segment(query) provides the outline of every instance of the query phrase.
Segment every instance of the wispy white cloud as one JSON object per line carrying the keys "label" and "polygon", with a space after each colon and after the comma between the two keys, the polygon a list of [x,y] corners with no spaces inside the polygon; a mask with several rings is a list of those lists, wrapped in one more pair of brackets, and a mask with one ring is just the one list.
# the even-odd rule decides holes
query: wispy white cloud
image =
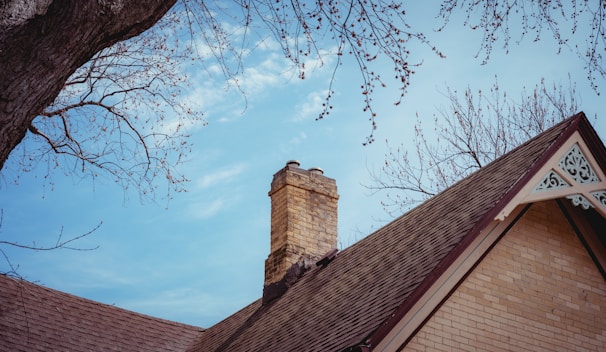
{"label": "wispy white cloud", "polygon": [[284,81],[281,79],[280,72],[275,68],[270,68],[268,63],[266,61],[259,66],[250,68],[246,70],[241,78],[240,77],[241,83],[240,85],[245,92],[251,92],[247,94],[257,94],[263,92],[267,88],[275,86]]}
{"label": "wispy white cloud", "polygon": [[190,78],[192,87],[189,91],[188,95],[183,98],[187,101],[187,105],[197,109],[206,110],[224,99],[225,88],[219,87],[214,77],[200,73],[191,76]]}
{"label": "wispy white cloud", "polygon": [[196,218],[201,219],[207,219],[212,217],[218,214],[222,210],[227,207],[228,203],[226,199],[221,198],[209,202],[197,203],[192,204],[189,208],[190,215]]}
{"label": "wispy white cloud", "polygon": [[216,188],[225,189],[221,187],[234,182],[246,169],[246,164],[242,163],[238,163],[233,165],[226,167],[205,175],[195,181],[195,188],[193,193],[198,194],[202,194],[209,200],[199,201],[195,201],[187,205],[187,212],[188,216],[198,219],[208,219],[215,216],[238,203],[240,197],[237,193],[220,191],[209,199],[209,193],[211,188]]}
{"label": "wispy white cloud", "polygon": [[198,189],[205,189],[216,185],[222,182],[229,182],[238,176],[245,171],[246,167],[245,163],[238,163],[228,167],[220,169],[214,172],[207,174],[203,176],[199,179],[195,181],[195,184]]}
{"label": "wispy white cloud", "polygon": [[[198,48],[206,48],[203,52],[207,54],[209,60],[203,60],[202,65],[195,65],[195,70],[188,68],[190,79],[191,88],[185,99],[188,105],[205,112],[206,120],[210,123],[217,122],[224,123],[236,121],[242,114],[259,96],[263,96],[273,88],[279,87],[289,84],[299,84],[315,78],[325,80],[327,70],[333,70],[335,48],[323,51],[318,55],[312,55],[300,58],[304,60],[302,65],[305,69],[305,81],[297,78],[300,71],[293,62],[285,57],[279,43],[270,36],[257,41],[251,50],[240,49],[242,51],[216,61],[211,59],[207,45],[201,39],[196,42]],[[316,105],[323,103],[315,100],[302,108],[306,111],[309,109],[318,110]],[[237,36],[237,31],[231,29],[232,36]],[[236,38],[232,42],[239,42],[240,38]]]}
{"label": "wispy white cloud", "polygon": [[302,121],[311,119],[315,119],[324,108],[324,104],[326,103],[326,98],[328,93],[325,89],[324,91],[319,91],[313,92],[308,94],[305,100],[298,104],[295,110],[298,111],[293,118],[294,121]]}
{"label": "wispy white cloud", "polygon": [[307,136],[305,132],[300,132],[299,135],[298,135],[294,137],[290,140],[290,144],[294,144],[296,145],[302,143],[306,138],[307,140]]}
{"label": "wispy white cloud", "polygon": [[224,123],[234,121],[246,110],[247,104],[251,103],[259,96],[265,94],[270,88],[285,84],[287,80],[284,76],[284,72],[289,70],[287,62],[275,52],[264,51],[261,56],[246,58],[245,69],[232,75],[226,75],[218,63],[199,71],[191,73],[191,86],[185,99],[187,105],[204,112],[206,119],[209,123],[218,122]]}

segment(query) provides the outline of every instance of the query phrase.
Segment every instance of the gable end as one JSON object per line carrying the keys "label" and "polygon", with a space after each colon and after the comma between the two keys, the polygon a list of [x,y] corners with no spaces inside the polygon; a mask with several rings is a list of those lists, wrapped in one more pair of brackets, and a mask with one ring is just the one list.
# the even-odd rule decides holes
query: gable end
{"label": "gable end", "polygon": [[[593,208],[606,218],[606,173],[602,167],[604,162],[600,162],[603,146],[592,147],[593,141],[586,142],[584,137],[587,133],[582,134],[580,129],[575,131],[558,149],[534,174],[512,198],[509,202],[497,215],[495,219],[503,221],[518,204],[525,204],[552,199],[565,198],[569,199],[572,204],[586,209]],[[582,123],[586,120],[583,115]]]}

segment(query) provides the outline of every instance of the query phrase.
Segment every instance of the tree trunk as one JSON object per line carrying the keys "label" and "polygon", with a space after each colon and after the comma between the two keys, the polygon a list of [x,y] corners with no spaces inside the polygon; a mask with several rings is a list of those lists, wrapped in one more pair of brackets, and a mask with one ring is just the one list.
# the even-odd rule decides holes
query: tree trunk
{"label": "tree trunk", "polygon": [[0,171],[11,151],[21,142],[34,118],[39,115],[44,108],[53,102],[72,73],[91,58],[97,52],[119,41],[138,35],[158,21],[174,4],[177,0],[139,0],[135,1],[115,0],[9,0],[0,5]]}

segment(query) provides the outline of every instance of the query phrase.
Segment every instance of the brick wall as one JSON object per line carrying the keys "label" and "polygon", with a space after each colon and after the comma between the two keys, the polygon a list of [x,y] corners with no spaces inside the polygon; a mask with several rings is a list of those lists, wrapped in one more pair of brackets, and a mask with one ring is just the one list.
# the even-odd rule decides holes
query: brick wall
{"label": "brick wall", "polygon": [[501,240],[406,346],[406,351],[606,351],[606,283],[595,265],[554,201],[534,204],[523,217]]}
{"label": "brick wall", "polygon": [[290,267],[304,257],[309,260],[317,260],[337,246],[337,208],[338,194],[335,180],[327,177],[318,171],[301,169],[297,164],[291,163],[276,173],[273,179],[270,192],[272,212],[271,219],[271,252],[265,264],[265,285],[279,281]]}

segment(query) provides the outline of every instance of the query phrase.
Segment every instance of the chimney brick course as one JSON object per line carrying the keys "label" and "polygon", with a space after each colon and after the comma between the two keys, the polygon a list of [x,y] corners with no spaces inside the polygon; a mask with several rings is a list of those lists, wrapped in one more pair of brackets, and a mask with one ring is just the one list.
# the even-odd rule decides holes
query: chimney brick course
{"label": "chimney brick course", "polygon": [[274,175],[269,194],[271,198],[271,241],[270,254],[265,263],[265,286],[280,281],[294,264],[315,262],[337,246],[337,208],[338,194],[335,180],[324,176],[319,168],[307,170],[298,167],[298,163],[290,162]]}

